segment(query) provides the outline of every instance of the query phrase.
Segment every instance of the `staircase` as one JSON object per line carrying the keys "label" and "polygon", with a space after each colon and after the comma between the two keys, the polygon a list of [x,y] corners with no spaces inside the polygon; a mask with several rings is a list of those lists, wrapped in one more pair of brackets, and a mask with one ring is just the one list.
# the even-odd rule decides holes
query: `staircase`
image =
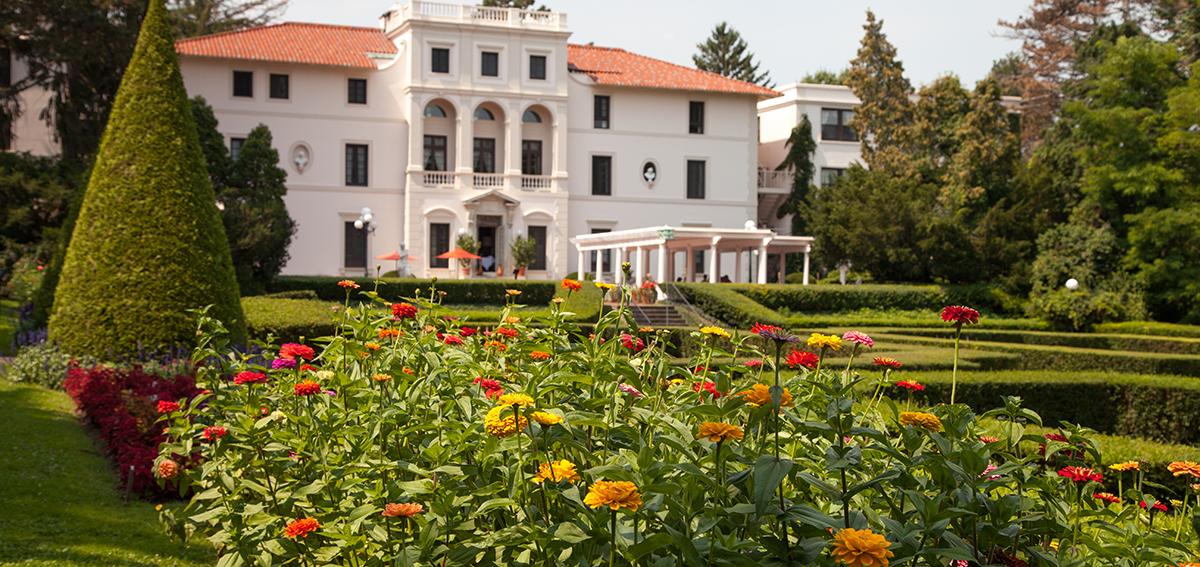
{"label": "staircase", "polygon": [[631,306],[636,321],[640,326],[663,327],[688,326],[688,324],[682,315],[676,310],[674,305],[668,304],[639,305],[635,304]]}

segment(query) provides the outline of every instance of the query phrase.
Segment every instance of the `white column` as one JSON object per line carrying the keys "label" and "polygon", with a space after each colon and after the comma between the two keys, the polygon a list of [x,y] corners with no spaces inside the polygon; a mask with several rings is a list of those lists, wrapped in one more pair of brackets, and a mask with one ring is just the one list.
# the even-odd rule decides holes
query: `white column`
{"label": "white column", "polygon": [[741,283],[742,259],[742,254],[743,252],[741,248],[736,248],[734,251],[735,267],[734,272],[734,276],[732,279],[734,283]]}
{"label": "white column", "polygon": [[807,246],[804,251],[803,270],[803,285],[809,285],[810,260],[809,255],[812,246]]}
{"label": "white column", "polygon": [[520,116],[513,114],[521,112],[518,106],[508,106],[505,113],[505,128],[504,133],[506,140],[504,147],[505,155],[505,160],[503,168],[497,168],[506,174],[506,185],[509,190],[520,189],[519,176],[521,172],[521,125]]}
{"label": "white column", "polygon": [[719,281],[720,261],[720,255],[718,249],[718,244],[720,240],[720,237],[713,237],[709,250],[709,260],[708,279],[709,283],[716,283]]}
{"label": "white column", "polygon": [[471,173],[473,169],[473,114],[470,108],[459,109],[456,119],[456,133],[457,141],[455,171],[456,175],[455,183],[458,188],[473,188],[473,177]]}
{"label": "white column", "polygon": [[661,284],[670,278],[668,271],[667,258],[668,254],[665,241],[658,244],[657,253],[657,279],[660,284],[657,295],[659,300],[665,299],[665,294],[662,289]]}
{"label": "white column", "polygon": [[635,273],[635,285],[640,288],[644,282],[645,268],[645,264],[644,262],[645,258],[644,249],[640,247],[636,247],[633,252],[636,254]]}
{"label": "white column", "polygon": [[603,271],[603,251],[600,249],[595,249],[594,252],[596,255],[594,269],[594,281],[599,282],[603,281],[604,272]]}
{"label": "white column", "polygon": [[583,281],[585,276],[586,270],[585,254],[583,250],[577,247],[577,276],[580,281]]}
{"label": "white column", "polygon": [[767,273],[768,269],[767,262],[767,241],[765,238],[758,248],[758,266],[757,283],[762,284],[767,283]]}
{"label": "white column", "polygon": [[424,146],[423,134],[424,118],[423,114],[424,108],[418,101],[416,97],[413,97],[410,110],[411,116],[409,123],[410,136],[409,145],[409,155],[408,168],[416,170],[422,170],[424,162],[423,159]]}

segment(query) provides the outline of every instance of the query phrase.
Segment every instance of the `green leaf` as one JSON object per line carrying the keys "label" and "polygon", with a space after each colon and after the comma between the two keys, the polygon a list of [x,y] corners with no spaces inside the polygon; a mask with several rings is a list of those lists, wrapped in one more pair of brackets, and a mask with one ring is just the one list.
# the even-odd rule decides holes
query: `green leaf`
{"label": "green leaf", "polygon": [[793,461],[786,459],[778,460],[770,456],[762,456],[755,465],[753,474],[754,484],[754,496],[756,516],[760,517],[764,515],[774,499],[774,493],[793,466]]}
{"label": "green leaf", "polygon": [[516,502],[510,498],[494,498],[483,503],[476,511],[476,515],[481,515],[493,510],[506,507],[515,506]]}
{"label": "green leaf", "polygon": [[557,526],[553,533],[554,539],[573,544],[588,540],[590,538],[580,527],[573,523],[569,522],[564,522]]}

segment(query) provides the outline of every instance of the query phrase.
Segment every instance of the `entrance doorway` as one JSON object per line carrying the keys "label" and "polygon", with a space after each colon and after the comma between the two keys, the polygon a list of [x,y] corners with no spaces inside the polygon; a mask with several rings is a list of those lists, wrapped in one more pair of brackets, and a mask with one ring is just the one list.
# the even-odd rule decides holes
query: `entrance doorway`
{"label": "entrance doorway", "polygon": [[484,273],[493,274],[497,272],[498,267],[502,265],[504,252],[500,236],[501,217],[497,215],[478,215],[477,220],[477,237],[479,244],[480,267]]}

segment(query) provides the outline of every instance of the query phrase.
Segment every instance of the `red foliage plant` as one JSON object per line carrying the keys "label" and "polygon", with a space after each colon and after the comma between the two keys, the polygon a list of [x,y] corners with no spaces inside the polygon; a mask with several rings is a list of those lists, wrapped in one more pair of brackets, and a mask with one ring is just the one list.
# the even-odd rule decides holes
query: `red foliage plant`
{"label": "red foliage plant", "polygon": [[153,466],[160,443],[164,441],[163,426],[155,423],[158,417],[158,402],[187,400],[198,394],[193,376],[184,374],[168,377],[148,372],[139,366],[128,368],[114,368],[98,366],[91,368],[70,368],[63,387],[74,401],[85,423],[95,427],[119,473],[121,485],[138,494],[167,495],[171,488],[159,489],[154,477]]}

